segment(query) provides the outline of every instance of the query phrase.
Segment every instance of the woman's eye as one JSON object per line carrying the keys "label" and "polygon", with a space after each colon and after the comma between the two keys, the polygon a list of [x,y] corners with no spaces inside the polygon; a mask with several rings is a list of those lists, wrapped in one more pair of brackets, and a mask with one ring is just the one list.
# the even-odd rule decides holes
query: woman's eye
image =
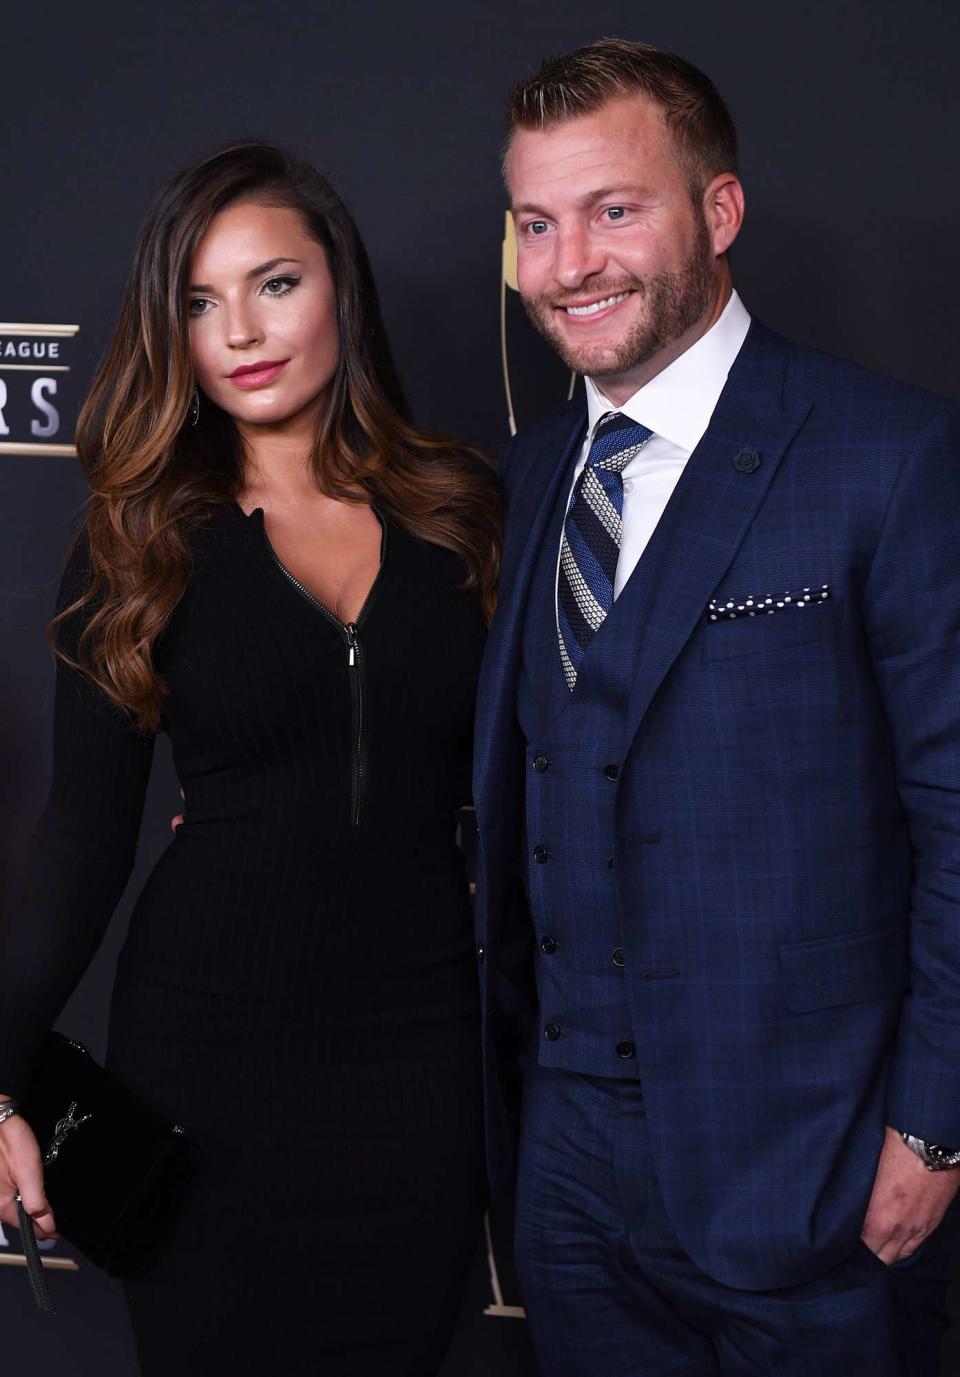
{"label": "woman's eye", "polygon": [[283,276],[269,279],[264,284],[263,290],[266,295],[275,296],[281,296],[286,294],[299,283],[300,278],[295,276]]}
{"label": "woman's eye", "polygon": [[206,306],[209,304],[206,298],[193,298],[189,300],[188,309],[188,315],[192,317],[198,317],[206,313]]}

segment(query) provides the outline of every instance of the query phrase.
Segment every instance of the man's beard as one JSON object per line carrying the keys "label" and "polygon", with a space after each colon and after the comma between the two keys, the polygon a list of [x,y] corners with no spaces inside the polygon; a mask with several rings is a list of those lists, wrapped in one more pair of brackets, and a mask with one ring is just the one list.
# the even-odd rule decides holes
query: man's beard
{"label": "man's beard", "polygon": [[707,314],[712,300],[715,281],[714,257],[705,221],[698,219],[696,241],[688,261],[677,271],[659,273],[645,280],[635,278],[616,281],[600,279],[585,285],[591,295],[614,296],[628,290],[643,298],[646,308],[641,319],[637,320],[621,341],[572,345],[563,337],[556,321],[557,296],[525,299],[523,303],[531,322],[571,370],[592,377],[626,374],[643,365],[668,345],[680,338]]}

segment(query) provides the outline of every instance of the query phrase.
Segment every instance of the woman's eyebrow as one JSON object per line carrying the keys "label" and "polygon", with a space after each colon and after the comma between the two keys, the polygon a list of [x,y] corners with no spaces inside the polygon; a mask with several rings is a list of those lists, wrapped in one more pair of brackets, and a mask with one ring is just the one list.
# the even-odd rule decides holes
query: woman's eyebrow
{"label": "woman's eyebrow", "polygon": [[[288,257],[278,257],[270,260],[249,270],[245,275],[247,279],[252,279],[263,273],[271,270],[283,263],[291,263],[302,264],[302,260]],[[197,292],[210,292],[215,289],[209,284],[195,284],[190,285],[187,290]]]}

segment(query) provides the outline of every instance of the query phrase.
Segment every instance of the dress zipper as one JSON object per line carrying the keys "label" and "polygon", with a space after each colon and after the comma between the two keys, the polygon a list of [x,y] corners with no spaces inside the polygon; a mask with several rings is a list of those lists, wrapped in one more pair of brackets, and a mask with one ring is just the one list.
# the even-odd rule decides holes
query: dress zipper
{"label": "dress zipper", "polygon": [[363,668],[356,623],[345,624],[348,648],[348,665],[351,670],[351,689],[353,701],[354,743],[351,802],[353,826],[359,827],[362,820],[362,808],[365,761],[365,713]]}
{"label": "dress zipper", "polygon": [[366,712],[363,658],[359,638],[359,625],[378,585],[386,556],[386,527],[383,526],[380,568],[354,623],[342,623],[282,562],[270,543],[264,529],[263,535],[273,561],[286,578],[327,620],[338,628],[346,641],[348,666],[350,673],[353,725],[353,741],[351,794],[351,821],[354,828],[360,827],[363,819],[364,787],[366,780]]}

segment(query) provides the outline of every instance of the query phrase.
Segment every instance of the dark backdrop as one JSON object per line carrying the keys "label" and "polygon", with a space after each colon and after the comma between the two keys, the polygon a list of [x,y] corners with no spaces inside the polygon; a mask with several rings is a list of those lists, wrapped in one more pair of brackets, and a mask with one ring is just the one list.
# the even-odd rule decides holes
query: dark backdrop
{"label": "dark backdrop", "polygon": [[[680,0],[669,6],[597,0],[589,4],[463,3],[183,3],[117,8],[8,0],[0,14],[0,321],[80,325],[75,338],[63,337],[57,399],[59,426],[45,441],[69,445],[77,403],[109,336],[137,227],[154,189],[186,162],[229,139],[252,134],[292,145],[315,161],[346,197],[368,243],[400,367],[419,418],[496,450],[507,432],[499,349],[500,246],[504,205],[497,158],[506,88],[545,56],[611,32],[674,48],[709,70],[728,97],[741,128],[749,216],[733,262],[737,284],[750,310],[783,332],[911,381],[960,396],[958,353],[960,202],[954,163],[960,119],[958,10],[945,0],[810,0],[803,6]],[[6,879],[13,873],[47,786],[51,669],[43,637],[69,523],[84,491],[74,460],[23,448],[42,412],[30,405],[30,388],[43,370],[12,369],[0,351],[8,435],[0,435],[0,854]],[[29,1360],[34,1373],[120,1377],[132,1372],[129,1334],[115,1287],[89,1270],[53,1276],[63,1315],[53,1323],[31,1315],[22,1270],[1,1266],[0,1329],[10,1370]],[[474,1285],[444,1377],[534,1372],[521,1319],[483,1313],[494,1298],[481,1250]],[[564,372],[533,337],[512,295],[506,312],[519,422],[563,397]],[[65,1014],[64,1024],[101,1051],[112,968],[129,902]],[[135,889],[165,842],[177,786],[161,751],[145,818]],[[504,1307],[518,1303],[502,1238],[496,1249]],[[947,1371],[960,1374],[960,1358],[946,1357]]]}

